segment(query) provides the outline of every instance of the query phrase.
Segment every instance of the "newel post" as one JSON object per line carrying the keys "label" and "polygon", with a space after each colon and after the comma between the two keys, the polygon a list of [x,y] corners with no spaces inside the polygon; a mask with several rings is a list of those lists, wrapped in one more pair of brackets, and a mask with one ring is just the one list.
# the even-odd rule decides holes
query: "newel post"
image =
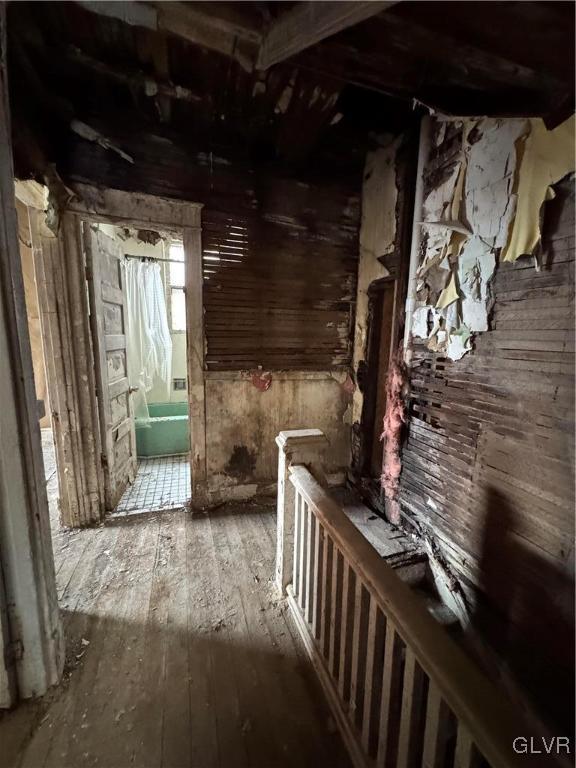
{"label": "newel post", "polygon": [[320,429],[305,429],[303,430],[290,430],[280,432],[276,439],[279,451],[277,497],[277,541],[275,581],[278,589],[283,595],[292,578],[293,558],[295,501],[295,490],[289,479],[289,469],[292,464],[304,464],[321,471],[321,457],[329,441]]}

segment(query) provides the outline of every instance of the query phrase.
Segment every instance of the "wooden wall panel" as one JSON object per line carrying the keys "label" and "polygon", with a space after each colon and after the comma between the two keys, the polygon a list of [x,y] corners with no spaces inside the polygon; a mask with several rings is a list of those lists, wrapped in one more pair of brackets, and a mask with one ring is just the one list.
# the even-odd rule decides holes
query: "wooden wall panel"
{"label": "wooden wall panel", "polygon": [[130,137],[129,147],[137,162],[126,173],[126,162],[71,135],[66,156],[59,159],[58,167],[65,181],[81,192],[81,183],[202,203],[203,276],[206,342],[206,366],[208,370],[279,369],[322,370],[347,366],[351,360],[351,328],[355,306],[358,242],[360,179],[341,183],[298,180],[236,162],[225,161],[213,154],[193,153],[168,142],[160,144],[146,133]]}
{"label": "wooden wall panel", "polygon": [[574,408],[574,192],[572,182],[558,185],[556,199],[546,204],[543,242],[546,255],[542,271],[536,271],[531,258],[499,265],[493,282],[494,303],[489,331],[477,336],[473,351],[457,362],[448,361],[417,344],[411,378],[409,428],[403,454],[401,501],[405,517],[435,539],[464,588],[469,602],[473,626],[505,662],[507,670],[531,695],[534,703],[554,725],[571,724],[573,676]]}

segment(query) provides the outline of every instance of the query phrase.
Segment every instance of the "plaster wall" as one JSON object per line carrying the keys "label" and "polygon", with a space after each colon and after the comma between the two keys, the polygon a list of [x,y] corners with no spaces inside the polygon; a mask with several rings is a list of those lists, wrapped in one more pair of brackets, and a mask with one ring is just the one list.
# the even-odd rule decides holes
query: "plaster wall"
{"label": "plaster wall", "polygon": [[[373,281],[389,276],[389,270],[379,261],[379,257],[385,257],[393,252],[395,246],[397,189],[396,182],[396,155],[401,142],[400,137],[390,141],[387,145],[367,155],[362,192],[362,209],[360,233],[360,247],[356,303],[356,314],[354,334],[353,369],[356,375],[361,362],[366,359],[367,349],[369,297],[368,290]],[[353,396],[352,419],[354,423],[360,422],[364,399],[362,391],[357,385]]]}
{"label": "plaster wall", "polygon": [[325,454],[325,468],[329,481],[342,481],[350,459],[350,425],[351,402],[350,395],[344,385],[346,377],[338,372],[273,372],[270,388],[263,392],[255,386],[249,373],[234,372],[206,373],[206,440],[208,489],[212,498],[247,498],[258,492],[272,490],[277,478],[278,466],[278,450],[274,439],[281,430],[319,428],[326,434],[329,444]]}

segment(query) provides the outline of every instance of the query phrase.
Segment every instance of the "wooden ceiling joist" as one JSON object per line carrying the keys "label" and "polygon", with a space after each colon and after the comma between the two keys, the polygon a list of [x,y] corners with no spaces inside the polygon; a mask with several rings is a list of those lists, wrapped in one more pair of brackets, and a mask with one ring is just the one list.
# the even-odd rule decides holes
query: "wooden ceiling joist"
{"label": "wooden ceiling joist", "polygon": [[98,0],[78,0],[78,5],[94,13],[116,19],[133,26],[139,26],[155,30],[158,28],[157,19],[157,12],[154,7],[141,2],[109,2]]}
{"label": "wooden ceiling joist", "polygon": [[264,70],[345,29],[361,22],[379,13],[396,4],[396,2],[387,2],[354,0],[339,2],[302,2],[280,17],[271,25],[261,44],[256,68]]}
{"label": "wooden ceiling joist", "polygon": [[259,30],[223,19],[221,15],[198,10],[189,4],[181,2],[163,2],[152,4],[135,1],[102,2],[98,0],[77,0],[78,5],[91,12],[119,20],[129,25],[142,27],[155,31],[171,34],[208,49],[213,50],[233,58],[247,71],[252,71],[261,36]]}
{"label": "wooden ceiling joist", "polygon": [[149,97],[162,97],[194,103],[200,102],[203,98],[187,88],[168,82],[163,82],[137,71],[122,71],[92,57],[75,47],[70,47],[65,53],[66,58],[76,65],[83,66],[107,78],[132,88],[139,88]]}

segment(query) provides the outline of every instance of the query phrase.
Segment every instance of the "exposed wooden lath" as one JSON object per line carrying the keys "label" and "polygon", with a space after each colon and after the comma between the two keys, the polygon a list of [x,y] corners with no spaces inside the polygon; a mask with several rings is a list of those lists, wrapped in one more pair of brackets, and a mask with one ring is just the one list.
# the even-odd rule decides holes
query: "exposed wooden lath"
{"label": "exposed wooden lath", "polygon": [[90,12],[118,20],[126,24],[180,37],[190,42],[234,58],[247,72],[252,70],[258,44],[261,38],[259,30],[233,21],[204,7],[203,11],[198,11],[193,3],[177,2],[145,3],[141,2],[103,2],[88,0],[78,0],[78,4]]}
{"label": "exposed wooden lath", "polygon": [[534,703],[555,727],[568,726],[570,717],[561,702],[571,695],[565,688],[573,678],[573,651],[574,429],[574,194],[572,182],[559,187],[556,200],[546,204],[543,242],[546,259],[542,271],[537,272],[530,258],[499,266],[492,286],[495,299],[490,330],[477,336],[474,351],[453,364],[417,344],[412,368],[408,436],[403,452],[400,499],[406,519],[416,524],[422,533],[434,537],[465,590],[473,610],[471,620],[497,652],[506,658],[508,667],[533,698]]}
{"label": "exposed wooden lath", "polygon": [[354,245],[346,231],[333,226],[328,232],[322,221],[315,221],[314,226],[326,231],[315,233],[292,220],[268,221],[252,216],[239,216],[204,210],[202,227],[206,352],[206,365],[209,370],[246,369],[322,369],[346,366],[350,361],[350,329],[353,316],[356,265]]}

